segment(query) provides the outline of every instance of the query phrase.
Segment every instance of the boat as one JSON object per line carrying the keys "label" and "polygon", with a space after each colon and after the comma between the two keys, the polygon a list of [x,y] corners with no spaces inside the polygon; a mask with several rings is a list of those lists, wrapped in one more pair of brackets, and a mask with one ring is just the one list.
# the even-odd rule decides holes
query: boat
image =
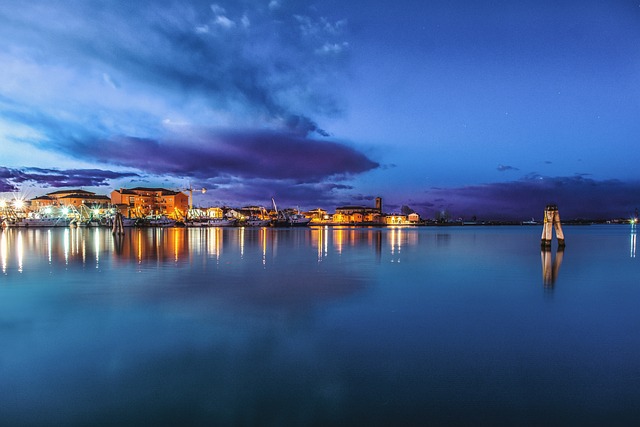
{"label": "boat", "polygon": [[146,217],[141,221],[140,225],[150,227],[172,227],[176,225],[176,220],[167,217],[163,215],[159,215],[157,216],[150,216]]}
{"label": "boat", "polygon": [[231,210],[230,212],[238,221],[237,225],[247,227],[263,227],[271,225],[271,219],[268,214],[265,208],[260,206],[249,206],[240,208],[241,214],[237,213],[234,214],[235,211]]}
{"label": "boat", "polygon": [[28,214],[24,215],[15,214],[10,217],[5,218],[4,224],[8,227],[17,227],[21,228],[36,227],[43,227],[47,228],[52,227],[68,227],[71,225],[75,225],[76,218],[72,215],[69,214],[69,209],[66,207],[59,209],[58,208],[46,207],[37,212],[32,212]]}
{"label": "boat", "polygon": [[135,218],[129,218],[123,217],[123,226],[126,227],[132,227],[136,225],[137,223],[137,219]]}
{"label": "boat", "polygon": [[301,214],[297,211],[289,210],[278,210],[275,200],[272,198],[273,207],[277,215],[276,220],[272,224],[275,226],[289,227],[294,226],[307,226],[311,222],[311,218],[308,218]]}
{"label": "boat", "polygon": [[271,222],[269,219],[263,219],[259,217],[252,216],[245,219],[243,223],[243,225],[250,227],[262,227],[269,226]]}
{"label": "boat", "polygon": [[311,218],[308,218],[303,215],[299,213],[293,213],[291,214],[287,214],[287,220],[289,224],[289,226],[306,226],[311,222]]}
{"label": "boat", "polygon": [[237,219],[233,218],[210,218],[212,219],[208,219],[205,223],[205,226],[212,227],[226,227],[235,225]]}
{"label": "boat", "polygon": [[75,223],[80,227],[101,227],[102,225],[99,219],[95,218],[89,218],[91,219],[82,220]]}
{"label": "boat", "polygon": [[18,227],[22,228],[35,227],[66,227],[70,226],[71,222],[70,218],[48,217],[26,217],[22,218],[10,219],[4,221],[7,227]]}
{"label": "boat", "polygon": [[195,218],[184,222],[185,226],[190,227],[227,227],[235,225],[237,219],[229,218]]}
{"label": "boat", "polygon": [[[123,228],[124,227],[133,227],[137,225],[138,223],[138,219],[134,218],[122,217]],[[100,224],[101,226],[112,227],[113,225],[113,217],[103,217],[101,218],[100,219]]]}
{"label": "boat", "polygon": [[523,221],[522,220],[521,225],[539,225],[539,223],[532,218],[530,218],[532,219],[527,221]]}

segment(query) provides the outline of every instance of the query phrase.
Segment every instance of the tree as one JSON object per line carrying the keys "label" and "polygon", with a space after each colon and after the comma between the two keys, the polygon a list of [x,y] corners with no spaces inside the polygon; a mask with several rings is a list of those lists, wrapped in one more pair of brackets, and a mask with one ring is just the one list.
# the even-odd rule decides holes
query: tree
{"label": "tree", "polygon": [[450,213],[446,210],[443,209],[436,214],[436,221],[439,223],[444,223],[449,222],[450,218]]}
{"label": "tree", "polygon": [[406,215],[408,215],[414,213],[416,212],[413,209],[406,205],[403,205],[401,208],[401,214]]}

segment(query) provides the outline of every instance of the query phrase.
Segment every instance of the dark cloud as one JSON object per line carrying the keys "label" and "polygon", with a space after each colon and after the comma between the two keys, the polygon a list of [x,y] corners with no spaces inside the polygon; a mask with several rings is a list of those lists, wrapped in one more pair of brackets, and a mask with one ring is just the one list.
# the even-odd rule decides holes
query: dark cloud
{"label": "dark cloud", "polygon": [[332,182],[320,183],[297,183],[289,181],[264,179],[233,179],[227,181],[221,186],[218,181],[199,181],[198,184],[215,191],[209,191],[205,194],[194,194],[194,204],[205,206],[227,205],[239,207],[249,205],[270,206],[272,196],[276,201],[279,207],[298,207],[302,209],[310,209],[320,207],[329,209],[339,204],[337,201],[342,191],[353,189],[350,186]]}
{"label": "dark cloud", "polygon": [[366,195],[358,194],[360,195],[356,195],[351,198],[352,200],[363,201],[369,201],[374,200],[377,196],[370,195]]}
{"label": "dark cloud", "polygon": [[640,204],[640,182],[636,181],[603,180],[599,181],[580,175],[568,177],[548,177],[532,174],[518,181],[454,188],[440,188],[427,191],[427,199],[416,204],[415,208],[423,208],[422,214],[432,217],[437,211],[446,209],[455,217],[469,218],[475,215],[480,219],[489,220],[517,220],[528,219],[532,217],[540,219],[545,206],[550,202],[558,204],[562,219],[584,218],[589,219],[605,219],[629,216]]}
{"label": "dark cloud", "polygon": [[95,169],[68,169],[64,170],[54,169],[32,168],[14,168],[0,167],[0,192],[12,192],[20,190],[20,185],[26,183],[36,183],[44,187],[80,187],[103,186],[109,185],[111,180],[139,175],[132,173],[126,173]]}
{"label": "dark cloud", "polygon": [[290,180],[301,183],[320,182],[332,177],[343,177],[368,171],[380,166],[360,152],[346,145],[334,141],[309,139],[292,133],[269,131],[250,132],[202,132],[196,135],[185,136],[180,140],[162,141],[142,138],[124,137],[98,141],[89,139],[70,142],[56,148],[73,156],[115,165],[135,168],[150,174],[205,179],[225,176],[279,180]]}

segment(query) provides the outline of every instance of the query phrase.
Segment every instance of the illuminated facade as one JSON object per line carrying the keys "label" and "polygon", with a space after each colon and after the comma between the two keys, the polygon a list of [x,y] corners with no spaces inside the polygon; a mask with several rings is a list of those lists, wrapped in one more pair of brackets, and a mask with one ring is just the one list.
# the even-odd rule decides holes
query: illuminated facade
{"label": "illuminated facade", "polygon": [[382,214],[378,208],[374,208],[359,206],[344,206],[336,208],[333,218],[333,223],[340,224],[379,224],[383,223]]}
{"label": "illuminated facade", "polygon": [[404,225],[411,224],[409,220],[407,215],[399,214],[392,214],[385,216],[384,221],[385,224],[390,225]]}
{"label": "illuminated facade", "polygon": [[144,217],[150,215],[166,215],[178,219],[183,218],[188,210],[188,195],[183,193],[160,188],[151,188],[138,187],[131,189],[126,189],[122,188],[111,192],[111,203],[117,206],[118,210],[126,217]]}
{"label": "illuminated facade", "polygon": [[328,223],[332,221],[332,216],[328,214],[328,213],[325,209],[317,208],[303,213],[303,215],[308,218],[311,218],[311,223],[318,224],[324,223]]}
{"label": "illuminated facade", "polygon": [[419,214],[414,212],[408,215],[408,221],[411,223],[415,224],[419,223],[421,219],[420,218]]}
{"label": "illuminated facade", "polygon": [[65,206],[78,208],[83,205],[88,206],[95,206],[106,207],[111,203],[111,199],[109,197],[101,195],[96,195],[95,193],[78,189],[74,189],[72,190],[63,190],[50,193],[30,200],[31,209],[36,210],[45,207],[63,207]]}
{"label": "illuminated facade", "polygon": [[355,206],[344,206],[336,208],[335,214],[333,215],[332,222],[336,224],[356,224],[354,225],[363,224],[363,225],[370,224],[384,224],[384,216],[382,212],[382,198],[376,196],[375,201],[375,207]]}
{"label": "illuminated facade", "polygon": [[219,207],[210,207],[205,210],[206,214],[206,217],[211,218],[224,218],[225,214],[225,210],[223,208]]}

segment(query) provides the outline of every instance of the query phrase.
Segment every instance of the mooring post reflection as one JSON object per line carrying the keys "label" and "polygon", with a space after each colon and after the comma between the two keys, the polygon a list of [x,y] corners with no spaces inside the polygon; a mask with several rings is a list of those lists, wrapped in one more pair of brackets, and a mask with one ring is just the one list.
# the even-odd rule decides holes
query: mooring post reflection
{"label": "mooring post reflection", "polygon": [[631,225],[630,242],[630,257],[635,259],[636,255],[636,239],[637,234],[636,229],[637,225],[635,220]]}
{"label": "mooring post reflection", "polygon": [[117,256],[118,255],[122,255],[123,251],[123,242],[124,238],[122,234],[114,234],[113,236],[114,246],[114,250]]}
{"label": "mooring post reflection", "polygon": [[545,288],[552,289],[555,287],[555,283],[557,279],[560,267],[561,266],[565,247],[559,246],[556,252],[555,258],[553,258],[551,249],[550,247],[546,247],[541,250],[541,256],[542,270],[543,284]]}

